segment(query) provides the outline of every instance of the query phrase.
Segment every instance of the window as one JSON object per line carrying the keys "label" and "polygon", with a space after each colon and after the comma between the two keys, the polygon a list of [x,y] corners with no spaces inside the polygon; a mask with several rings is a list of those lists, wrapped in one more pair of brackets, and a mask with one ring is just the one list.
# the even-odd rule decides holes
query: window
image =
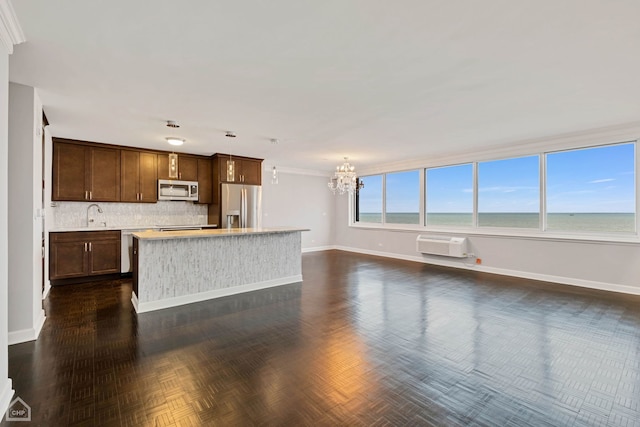
{"label": "window", "polygon": [[372,175],[359,178],[364,185],[355,196],[355,222],[363,224],[390,224],[390,228],[423,229],[433,227],[446,227],[469,232],[471,227],[494,227],[529,230],[586,233],[636,233],[638,220],[636,210],[638,193],[636,173],[637,141],[536,154],[527,156]]}
{"label": "window", "polygon": [[529,228],[539,228],[540,197],[539,156],[529,156],[527,157],[515,158],[478,163],[478,226]]}
{"label": "window", "polygon": [[372,176],[359,177],[359,182],[364,183],[364,187],[357,192],[356,201],[356,221],[363,223],[382,223],[382,175],[376,175]]}
{"label": "window", "polygon": [[426,169],[426,219],[427,225],[472,226],[473,222],[473,164],[468,164],[436,168]]}
{"label": "window", "polygon": [[411,171],[386,174],[385,223],[408,224],[420,224],[420,171]]}
{"label": "window", "polygon": [[635,145],[631,143],[613,145],[552,153],[546,155],[546,182],[547,230],[606,232],[635,232]]}

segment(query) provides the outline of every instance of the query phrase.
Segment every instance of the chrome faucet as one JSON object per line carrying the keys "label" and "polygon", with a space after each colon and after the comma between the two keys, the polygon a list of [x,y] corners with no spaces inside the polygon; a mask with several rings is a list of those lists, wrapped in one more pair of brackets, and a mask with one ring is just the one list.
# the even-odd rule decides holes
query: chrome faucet
{"label": "chrome faucet", "polygon": [[90,220],[89,216],[89,212],[91,207],[97,207],[98,211],[98,213],[103,213],[103,211],[101,207],[97,204],[95,203],[91,203],[87,208],[87,226],[88,228],[89,224],[94,222],[94,220],[92,217]]}

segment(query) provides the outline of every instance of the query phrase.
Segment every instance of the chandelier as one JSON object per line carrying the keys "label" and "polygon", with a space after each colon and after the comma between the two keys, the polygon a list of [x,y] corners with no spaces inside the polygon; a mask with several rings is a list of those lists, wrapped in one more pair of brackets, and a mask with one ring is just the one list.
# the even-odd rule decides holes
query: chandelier
{"label": "chandelier", "polygon": [[352,194],[358,186],[357,179],[357,175],[355,171],[355,167],[348,162],[348,158],[344,157],[345,162],[341,165],[336,167],[336,171],[328,184],[329,188],[335,195],[337,191],[339,194],[343,194],[347,193]]}

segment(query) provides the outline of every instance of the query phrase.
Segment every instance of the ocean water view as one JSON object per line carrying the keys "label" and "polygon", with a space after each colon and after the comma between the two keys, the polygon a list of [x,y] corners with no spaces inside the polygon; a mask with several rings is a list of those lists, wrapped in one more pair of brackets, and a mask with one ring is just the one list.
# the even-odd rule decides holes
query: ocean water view
{"label": "ocean water view", "polygon": [[[630,233],[635,232],[635,214],[631,213],[548,213],[547,218],[547,230],[554,231],[618,232],[623,233]],[[539,228],[539,213],[480,213],[478,217],[479,227]],[[429,213],[427,217],[427,225],[441,226],[466,227],[472,226],[472,213]],[[386,213],[386,223],[393,224],[419,224],[419,213]],[[382,213],[360,213],[360,223],[382,223]]]}

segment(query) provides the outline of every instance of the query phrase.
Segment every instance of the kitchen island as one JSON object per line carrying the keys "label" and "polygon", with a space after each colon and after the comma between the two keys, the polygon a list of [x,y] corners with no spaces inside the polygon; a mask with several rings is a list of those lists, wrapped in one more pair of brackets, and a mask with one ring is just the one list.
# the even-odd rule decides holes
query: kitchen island
{"label": "kitchen island", "polygon": [[259,289],[302,281],[301,264],[301,232],[308,230],[299,228],[234,228],[230,229],[162,231],[147,231],[134,233],[134,257],[132,302],[137,313],[141,313]]}

